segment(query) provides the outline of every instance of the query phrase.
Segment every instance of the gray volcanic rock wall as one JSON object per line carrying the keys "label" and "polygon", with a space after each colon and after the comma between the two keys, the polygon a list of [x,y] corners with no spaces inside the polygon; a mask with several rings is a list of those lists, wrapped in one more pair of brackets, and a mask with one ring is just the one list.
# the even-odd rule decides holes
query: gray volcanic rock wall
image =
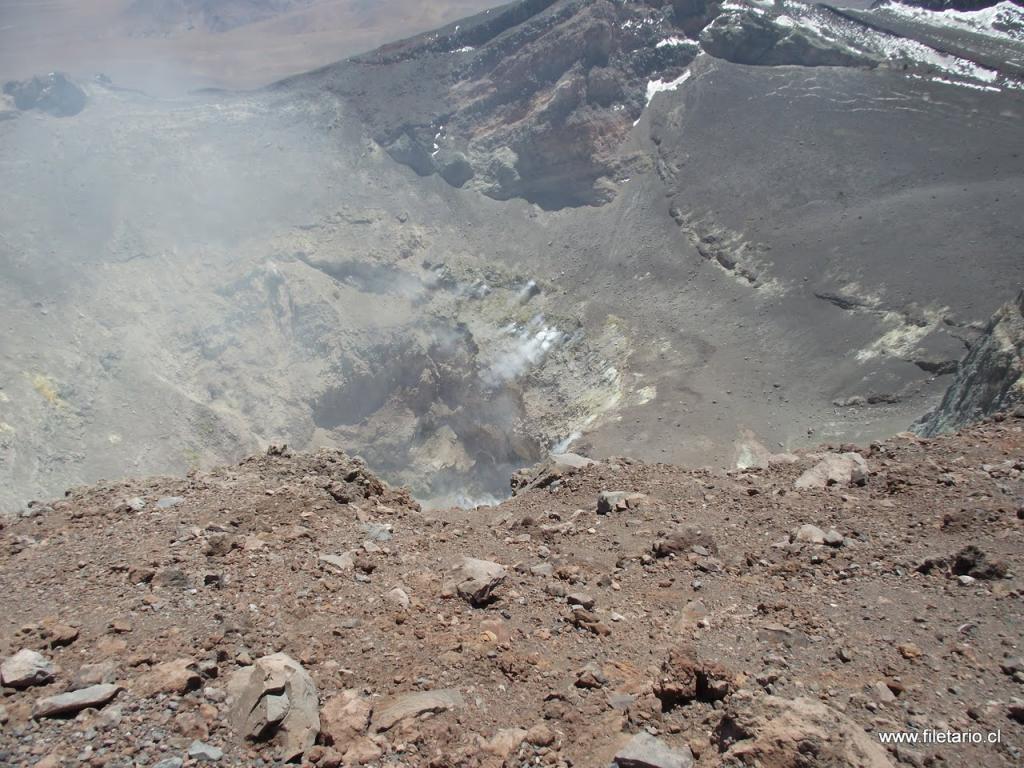
{"label": "gray volcanic rock wall", "polygon": [[997,311],[990,321],[983,336],[961,363],[955,379],[937,409],[922,419],[914,428],[922,435],[931,435],[953,431],[993,413],[1024,403],[1024,291],[1020,291],[1015,301],[1006,304]]}
{"label": "gray volcanic rock wall", "polygon": [[699,55],[754,66],[838,67],[860,69],[888,67],[924,81],[956,75],[978,88],[991,88],[996,72],[1017,77],[1024,44],[997,24],[986,37],[957,28],[927,28],[903,15],[894,29],[888,4],[881,11],[856,12],[798,3],[722,2],[651,0],[642,4],[573,0],[525,0],[323,69],[314,78],[300,77],[285,82],[334,91],[344,100],[391,157],[423,176],[437,174],[454,187],[475,189],[494,199],[522,198],[549,210],[607,203],[616,193],[616,183],[650,169],[650,156],[627,149],[630,132],[656,93],[675,88]]}

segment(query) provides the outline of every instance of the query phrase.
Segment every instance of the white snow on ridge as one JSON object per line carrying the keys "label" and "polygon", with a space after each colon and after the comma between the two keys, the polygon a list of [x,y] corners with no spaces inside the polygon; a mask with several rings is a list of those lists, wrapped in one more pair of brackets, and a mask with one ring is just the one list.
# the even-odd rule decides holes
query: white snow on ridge
{"label": "white snow on ridge", "polygon": [[951,85],[989,92],[1001,92],[1000,88],[996,87],[980,85],[973,83],[969,83],[961,81],[954,81],[939,77],[932,77],[930,81],[944,84]]}
{"label": "white snow on ridge", "polygon": [[936,11],[895,3],[890,3],[876,9],[876,13],[900,17],[929,25],[956,29],[1018,42],[1024,42],[1024,9],[1008,1],[1004,0],[996,5],[975,11],[959,11],[950,9],[941,11]]}
{"label": "white snow on ridge", "polygon": [[[784,27],[795,26],[810,32],[823,39],[838,42],[857,50],[871,52],[882,56],[891,61],[914,61],[947,76],[945,82],[952,82],[949,77],[971,80],[984,84],[992,84],[999,78],[998,73],[962,58],[942,53],[920,42],[877,31],[835,16],[798,2],[788,0],[783,4],[787,13],[774,20]],[[1009,6],[1016,12],[1020,10],[1005,1],[995,8]],[[885,5],[882,10],[898,7],[902,9],[907,6]],[[969,82],[957,82],[962,85],[971,86]],[[975,86],[983,90],[993,89]],[[920,9],[908,9],[916,12]]]}
{"label": "white snow on ridge", "polygon": [[690,40],[673,36],[660,41],[654,46],[657,48],[685,46],[690,47],[698,47],[699,44],[695,41]]}
{"label": "white snow on ridge", "polygon": [[688,69],[679,77],[672,81],[654,80],[649,81],[646,88],[646,104],[649,105],[654,96],[658,93],[670,91],[674,91],[680,85],[689,79],[691,74]]}

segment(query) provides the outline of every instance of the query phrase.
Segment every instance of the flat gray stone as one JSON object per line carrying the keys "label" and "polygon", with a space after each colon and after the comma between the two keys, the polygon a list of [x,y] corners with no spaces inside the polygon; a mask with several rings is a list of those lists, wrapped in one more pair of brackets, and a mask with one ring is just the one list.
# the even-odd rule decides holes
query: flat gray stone
{"label": "flat gray stone", "polygon": [[114,698],[122,688],[116,684],[101,684],[92,686],[75,691],[44,698],[35,702],[32,714],[33,718],[53,717],[76,713],[87,708],[99,708],[105,705]]}
{"label": "flat gray stone", "polygon": [[367,523],[362,526],[363,530],[368,536],[368,540],[376,542],[385,542],[390,541],[393,537],[393,533],[390,526],[386,524],[376,523]]}
{"label": "flat gray stone", "polygon": [[173,497],[170,496],[166,497],[161,497],[156,503],[156,507],[159,509],[168,509],[177,506],[185,501],[184,497]]}
{"label": "flat gray stone", "polygon": [[187,753],[190,758],[199,762],[217,762],[222,758],[224,753],[221,749],[198,740],[194,740],[189,747]]}
{"label": "flat gray stone", "polygon": [[689,748],[673,749],[660,740],[643,731],[634,736],[616,755],[613,765],[619,768],[692,768],[694,763],[692,754]]}

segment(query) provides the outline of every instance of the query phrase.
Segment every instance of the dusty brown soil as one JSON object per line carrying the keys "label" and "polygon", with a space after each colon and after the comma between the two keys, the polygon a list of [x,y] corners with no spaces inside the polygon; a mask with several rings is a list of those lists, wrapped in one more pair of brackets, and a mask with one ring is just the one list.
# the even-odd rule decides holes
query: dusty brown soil
{"label": "dusty brown soil", "polygon": [[[0,765],[147,766],[167,758],[183,758],[195,738],[223,750],[220,765],[270,765],[273,745],[244,741],[228,726],[227,678],[263,655],[284,651],[310,672],[319,692],[325,733],[331,731],[324,705],[343,690],[362,692],[373,710],[408,692],[455,688],[465,701],[447,711],[407,718],[382,733],[347,733],[307,751],[306,762],[409,766],[607,766],[630,735],[645,729],[676,750],[692,749],[697,765],[882,765],[1019,766],[1024,739],[1021,650],[1024,418],[1002,417],[952,436],[924,440],[907,434],[860,449],[870,469],[865,484],[797,491],[793,481],[818,460],[805,454],[767,469],[719,473],[617,459],[566,472],[545,487],[526,489],[498,507],[423,513],[405,492],[388,489],[345,454],[269,455],[187,478],[126,481],[76,491],[2,527],[0,657],[35,648],[57,665],[52,684],[2,692]],[[850,739],[826,729],[766,747],[773,734],[740,729],[741,709],[763,714],[777,704],[781,700],[821,701],[836,723],[854,723],[877,746],[880,731],[1000,731],[999,745],[920,745],[843,758],[833,756]],[[124,686],[111,704],[67,718],[31,719],[35,701],[67,690],[84,664],[88,673]],[[508,571],[489,605],[474,607],[451,588],[452,568],[465,556],[500,562]],[[789,543],[791,531],[807,523],[842,535],[831,544]],[[601,516],[596,502],[602,490],[645,494]],[[348,553],[338,568],[317,558]],[[186,658],[178,672],[157,665]],[[565,596],[594,607],[574,611]],[[785,726],[802,734],[799,717]],[[138,512],[125,501],[146,501]]]}

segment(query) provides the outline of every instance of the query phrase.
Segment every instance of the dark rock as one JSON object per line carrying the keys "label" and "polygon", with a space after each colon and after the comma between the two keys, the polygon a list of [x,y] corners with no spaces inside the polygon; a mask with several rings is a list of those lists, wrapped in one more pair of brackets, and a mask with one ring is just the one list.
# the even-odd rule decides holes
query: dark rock
{"label": "dark rock", "polygon": [[819,66],[875,66],[877,61],[836,41],[819,37],[804,29],[795,29],[777,24],[769,16],[750,11],[740,11],[722,14],[703,30],[700,36],[702,46],[710,55],[740,64],[776,66],[783,65]]}
{"label": "dark rock", "polygon": [[961,550],[955,555],[952,570],[953,574],[960,576],[966,575],[976,579],[990,580],[1003,578],[1008,571],[1007,565],[1000,561],[992,561],[979,549],[973,545],[969,545]]}
{"label": "dark rock", "polygon": [[664,557],[684,555],[689,552],[702,549],[704,554],[711,553],[718,553],[717,544],[711,534],[699,528],[693,527],[685,527],[659,538],[652,546],[652,552],[657,557]]}
{"label": "dark rock", "polygon": [[946,392],[941,403],[934,411],[915,423],[913,429],[921,435],[930,436],[951,431],[1000,411],[1009,410],[1024,403],[1024,291],[1020,291],[1016,300],[1001,307],[990,319],[980,340],[975,343],[960,365],[955,379]]}
{"label": "dark rock", "polygon": [[25,81],[12,81],[5,84],[3,88],[4,93],[13,97],[16,107],[20,110],[37,109],[58,117],[67,117],[76,115],[83,110],[87,102],[87,96],[83,90],[61,73],[51,73],[45,76],[37,76]]}

